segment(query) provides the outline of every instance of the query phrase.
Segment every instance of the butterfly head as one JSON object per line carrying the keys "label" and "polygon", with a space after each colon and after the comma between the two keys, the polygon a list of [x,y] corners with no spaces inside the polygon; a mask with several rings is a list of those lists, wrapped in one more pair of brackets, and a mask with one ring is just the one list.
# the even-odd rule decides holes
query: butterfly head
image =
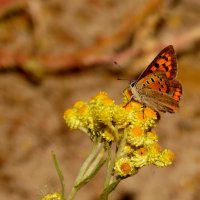
{"label": "butterfly head", "polygon": [[131,81],[130,84],[130,88],[133,88],[136,82],[137,81]]}
{"label": "butterfly head", "polygon": [[137,81],[132,81],[130,84],[130,90],[132,94],[131,99],[134,99],[135,101],[142,102],[141,99],[141,98],[137,90],[136,85]]}

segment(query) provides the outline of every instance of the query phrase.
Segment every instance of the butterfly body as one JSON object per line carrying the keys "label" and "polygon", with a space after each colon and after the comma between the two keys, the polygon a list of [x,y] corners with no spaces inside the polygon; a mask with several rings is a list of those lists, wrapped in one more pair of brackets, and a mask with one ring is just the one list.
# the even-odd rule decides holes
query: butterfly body
{"label": "butterfly body", "polygon": [[173,112],[177,112],[179,105],[178,105],[182,92],[182,87],[180,83],[175,79],[177,70],[177,66],[175,52],[172,45],[164,48],[135,82],[131,82],[130,89],[132,94],[131,98],[147,106],[152,108],[157,111],[175,113]]}

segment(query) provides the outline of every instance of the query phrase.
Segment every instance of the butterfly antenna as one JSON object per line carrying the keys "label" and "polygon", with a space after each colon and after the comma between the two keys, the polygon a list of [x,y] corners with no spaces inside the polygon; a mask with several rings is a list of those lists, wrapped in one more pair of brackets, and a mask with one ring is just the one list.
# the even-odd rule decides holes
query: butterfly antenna
{"label": "butterfly antenna", "polygon": [[[122,67],[116,62],[118,61],[114,61],[115,66],[117,66],[121,72]],[[121,80],[130,81],[130,80],[126,78],[122,78],[118,77],[117,80]]]}
{"label": "butterfly antenna", "polygon": [[120,71],[122,68],[117,62],[118,61],[114,61],[114,65],[118,67]]}
{"label": "butterfly antenna", "polygon": [[129,79],[121,78],[118,77],[117,80],[122,80],[129,81]]}

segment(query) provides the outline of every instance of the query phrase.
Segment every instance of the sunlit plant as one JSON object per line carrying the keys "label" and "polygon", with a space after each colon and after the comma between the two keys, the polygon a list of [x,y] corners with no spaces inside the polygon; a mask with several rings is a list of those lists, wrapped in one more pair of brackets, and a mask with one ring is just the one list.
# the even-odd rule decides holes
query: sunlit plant
{"label": "sunlit plant", "polygon": [[[78,129],[86,133],[87,136],[93,144],[93,148],[83,164],[76,179],[73,187],[70,193],[65,198],[63,187],[62,192],[58,193],[47,194],[41,198],[44,200],[58,200],[62,199],[70,200],[74,199],[78,190],[91,180],[101,168],[104,165],[106,165],[106,170],[105,181],[100,198],[102,200],[106,200],[110,194],[122,180],[137,174],[142,167],[152,164],[158,167],[165,167],[171,165],[174,158],[174,153],[170,150],[166,149],[162,149],[158,142],[158,137],[156,133],[153,129],[159,121],[157,112],[134,101],[129,102],[131,95],[129,89],[124,91],[122,104],[118,105],[104,92],[100,92],[95,96],[88,101],[90,102],[77,101],[72,108],[66,110],[63,116],[68,127],[72,129]],[[59,171],[59,177],[63,178],[57,163],[57,171]]]}

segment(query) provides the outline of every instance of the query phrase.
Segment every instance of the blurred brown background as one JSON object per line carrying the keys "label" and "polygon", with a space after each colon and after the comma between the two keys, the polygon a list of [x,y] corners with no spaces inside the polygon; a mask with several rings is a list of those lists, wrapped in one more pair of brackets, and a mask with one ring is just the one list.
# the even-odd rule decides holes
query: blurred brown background
{"label": "blurred brown background", "polygon": [[[68,0],[32,0],[0,0],[0,158],[0,199],[22,200],[27,199],[32,200],[39,199],[42,194],[59,190],[60,186],[52,160],[50,152],[54,150],[61,164],[65,178],[66,188],[66,194],[70,190],[83,160],[91,150],[92,144],[84,133],[68,130],[63,119],[63,114],[66,109],[72,106],[74,102],[80,99],[86,101],[101,90],[106,91],[117,103],[121,102],[122,92],[128,85],[129,81],[117,81],[117,78],[135,79],[142,70],[148,65],[161,49],[170,44],[174,45],[178,59],[178,79],[183,83],[183,93],[179,112],[175,114],[162,114],[160,122],[157,128],[161,145],[174,151],[177,158],[171,167],[161,169],[151,166],[145,167],[134,177],[124,180],[116,189],[111,199],[120,200],[196,200],[200,199],[200,19],[200,0],[78,0],[72,1]],[[76,199],[96,200],[101,192],[104,179],[105,171],[101,170],[92,182],[79,191]]]}

